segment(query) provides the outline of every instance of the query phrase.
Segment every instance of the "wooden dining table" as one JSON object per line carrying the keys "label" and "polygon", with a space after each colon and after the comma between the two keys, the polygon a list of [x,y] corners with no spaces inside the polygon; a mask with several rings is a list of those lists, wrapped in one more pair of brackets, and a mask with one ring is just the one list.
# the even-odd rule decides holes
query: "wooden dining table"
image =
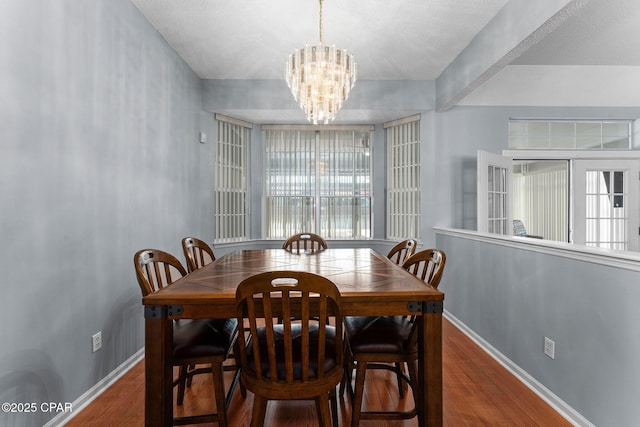
{"label": "wooden dining table", "polygon": [[442,388],[442,318],[444,294],[429,286],[382,255],[368,248],[342,249],[326,249],[316,254],[292,254],[282,249],[244,250],[228,254],[178,280],[170,286],[143,298],[145,323],[145,422],[148,427],[172,426],[173,411],[172,370],[170,362],[172,351],[172,320],[182,318],[227,318],[236,316],[235,295],[237,286],[243,279],[262,272],[287,270],[311,272],[329,278],[339,288],[342,298],[343,315],[418,315],[419,347],[418,385],[416,406],[419,426],[441,426],[443,419]]}

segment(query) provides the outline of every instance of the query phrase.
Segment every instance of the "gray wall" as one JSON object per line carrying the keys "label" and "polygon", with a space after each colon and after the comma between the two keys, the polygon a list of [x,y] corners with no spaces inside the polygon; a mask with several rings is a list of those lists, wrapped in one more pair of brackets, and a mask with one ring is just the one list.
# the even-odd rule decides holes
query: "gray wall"
{"label": "gray wall", "polygon": [[[191,234],[212,239],[211,144],[199,144],[198,132],[214,133],[212,117],[201,109],[201,82],[128,0],[5,0],[0,3],[0,198],[2,205],[0,224],[1,307],[0,314],[0,395],[2,402],[72,402],[143,347],[143,322],[140,291],[136,282],[132,261],[135,251],[149,246],[164,249],[181,256],[180,238]],[[0,425],[42,425],[53,413],[12,416],[0,412]],[[102,330],[103,349],[92,354],[91,335]]]}
{"label": "gray wall", "polygon": [[[499,245],[457,236],[437,234],[437,246],[447,253],[447,267],[440,286],[446,296],[444,308],[514,363],[533,377],[592,423],[600,427],[629,427],[638,425],[640,410],[636,400],[640,394],[640,339],[638,303],[640,299],[640,272],[582,261],[567,257],[541,253],[524,244],[519,247]],[[544,336],[555,341],[555,360],[543,355]]]}

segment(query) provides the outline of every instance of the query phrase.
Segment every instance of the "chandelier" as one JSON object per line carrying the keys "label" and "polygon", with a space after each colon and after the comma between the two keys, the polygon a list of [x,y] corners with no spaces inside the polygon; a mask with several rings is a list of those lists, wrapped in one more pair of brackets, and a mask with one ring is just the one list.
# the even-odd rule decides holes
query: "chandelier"
{"label": "chandelier", "polygon": [[322,31],[322,4],[323,0],[319,0],[319,44],[311,46],[307,45],[301,49],[296,49],[293,54],[290,54],[286,63],[285,78],[287,83],[293,94],[294,98],[305,113],[308,121],[312,122],[314,125],[320,122],[325,124],[333,120],[347,98],[356,81],[356,64],[352,55],[347,53],[346,49],[338,49],[334,46],[323,46]]}

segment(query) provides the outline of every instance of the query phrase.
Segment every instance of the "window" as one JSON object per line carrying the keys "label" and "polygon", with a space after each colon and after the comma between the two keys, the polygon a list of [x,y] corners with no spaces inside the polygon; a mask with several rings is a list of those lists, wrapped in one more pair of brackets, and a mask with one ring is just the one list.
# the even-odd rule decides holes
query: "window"
{"label": "window", "polygon": [[640,187],[638,178],[640,169],[638,160],[582,160],[574,162],[575,211],[583,214],[576,215],[574,223],[574,242],[591,246],[620,250],[638,251],[638,219],[639,209],[638,196],[640,192]]}
{"label": "window", "polygon": [[282,239],[299,232],[311,232],[319,234],[326,239],[371,239],[371,141],[373,128],[369,126],[351,127],[317,127],[264,125],[264,133],[265,237],[271,239]]}
{"label": "window", "polygon": [[630,149],[632,121],[626,120],[533,120],[523,120],[511,119],[509,123],[509,147],[515,149],[566,149],[599,150]]}
{"label": "window", "polygon": [[477,231],[486,232],[497,234],[512,234],[512,212],[510,201],[512,190],[512,175],[511,171],[512,165],[511,159],[495,154],[479,150],[477,156],[477,183],[478,187],[477,214]]}
{"label": "window", "polygon": [[[637,251],[639,246],[638,229],[640,206],[640,192],[638,179],[640,170],[640,154],[632,150],[631,121],[616,121],[531,121],[511,120],[510,127],[510,147],[529,147],[527,150],[506,150],[502,168],[512,176],[512,188],[507,185],[506,201],[508,209],[512,209],[514,219],[521,220],[526,228],[526,234],[540,236],[546,239],[611,249]],[[489,227],[491,219],[481,215],[485,205],[495,199],[495,194],[491,194],[487,177],[478,174],[478,230],[497,232]],[[482,171],[479,154],[478,171]]]}
{"label": "window", "polygon": [[526,226],[526,234],[542,236],[548,240],[565,242],[569,241],[569,180],[570,162],[566,160],[513,160],[513,218],[521,220]]}
{"label": "window", "polygon": [[419,239],[420,225],[420,116],[413,116],[408,118],[385,124],[387,151],[387,215],[386,238],[393,240],[401,240],[410,238]]}
{"label": "window", "polygon": [[215,243],[225,243],[239,241],[247,239],[246,214],[248,210],[247,203],[247,176],[249,168],[247,154],[251,136],[251,124],[220,115],[216,115],[218,127],[217,136],[215,183]]}

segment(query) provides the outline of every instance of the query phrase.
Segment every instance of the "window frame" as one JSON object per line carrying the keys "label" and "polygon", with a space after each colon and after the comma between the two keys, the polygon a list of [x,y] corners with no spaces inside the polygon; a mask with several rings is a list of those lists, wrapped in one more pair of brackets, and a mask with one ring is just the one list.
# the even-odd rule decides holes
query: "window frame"
{"label": "window frame", "polygon": [[[389,240],[420,239],[421,219],[421,159],[420,155],[421,145],[421,116],[420,114],[384,123],[386,150],[387,154],[386,167],[387,171],[386,184],[385,238]],[[409,156],[412,162],[408,164]]]}
{"label": "window frame", "polygon": [[[515,160],[565,160],[570,162],[569,171],[570,193],[574,192],[573,178],[575,161],[584,160],[606,161],[611,160],[635,160],[640,162],[640,150],[608,150],[604,151],[598,150],[522,150],[507,149],[509,150],[502,150],[502,155]],[[574,244],[581,244],[579,243],[574,243],[573,232],[576,212],[574,198],[576,194],[570,194],[571,199],[569,209],[569,243]],[[638,236],[631,230],[630,230],[629,240]],[[640,194],[636,194],[637,201],[640,201]],[[629,247],[634,248],[635,242]],[[636,178],[640,179],[640,175]]]}
{"label": "window frame", "polygon": [[[263,217],[262,232],[263,238],[269,240],[286,238],[298,232],[311,232],[319,234],[325,239],[340,240],[371,240],[373,236],[373,186],[372,179],[374,175],[372,158],[374,129],[373,125],[262,125],[263,137],[263,189],[262,193]],[[350,173],[355,174],[356,166],[355,159],[360,149],[364,150],[361,154],[369,158],[367,166],[369,172],[367,188],[360,192],[356,190],[355,176],[352,182],[352,193],[333,195],[327,193],[320,178],[324,163],[323,156],[329,151],[320,144],[331,143],[338,138],[335,134],[322,140],[322,134],[328,132],[352,132],[352,151],[341,152],[349,158],[349,152],[355,161]],[[269,163],[277,158],[270,154],[273,136],[277,137],[279,132],[281,140],[293,145],[282,153],[294,153],[295,161],[309,162],[309,165],[302,165],[296,168],[297,173],[313,173],[313,178],[302,194],[295,184],[292,190],[296,195],[285,195],[280,191],[270,191],[269,184],[277,175],[269,175],[273,169]],[[354,202],[351,206],[352,211],[351,236],[346,236],[334,229],[332,234],[328,223],[325,219],[332,211],[326,201],[339,197],[368,200],[368,207]],[[270,226],[269,201],[288,197],[294,204],[298,198],[302,207],[311,205],[300,214],[305,218],[289,220],[290,216],[286,212],[282,218],[284,223],[279,233]],[[354,213],[358,208],[368,210],[365,220],[366,234],[356,233],[356,221]],[[366,146],[359,147],[355,138],[361,133],[366,133]],[[311,216],[312,225],[305,230],[297,229],[305,226],[296,224]],[[340,169],[330,162],[328,163],[329,172],[337,173]],[[303,144],[304,151],[295,151],[296,144]],[[283,205],[290,206],[282,200]],[[272,132],[271,137],[267,132]]]}
{"label": "window frame", "polygon": [[[251,142],[252,124],[244,121],[219,114],[215,114],[217,132],[215,153],[214,190],[214,222],[215,234],[213,242],[219,244],[241,242],[249,239],[249,228],[247,220],[250,204],[249,186],[250,162],[249,149]],[[227,157],[223,156],[223,152],[229,155]],[[228,140],[231,135],[233,140]]]}
{"label": "window frame", "polygon": [[[508,118],[508,145],[510,150],[541,150],[612,151],[622,151],[631,150],[633,146],[633,136],[634,120],[626,119],[565,119],[559,118],[555,119],[541,118],[534,119],[520,118]],[[625,147],[606,146],[606,137],[616,137],[621,140],[622,135],[608,135],[605,131],[605,125],[620,125],[625,124],[627,128],[626,138],[629,140]],[[587,126],[599,126],[599,132],[587,135],[581,134]],[[543,138],[541,132],[530,132],[531,126],[536,126],[542,129],[546,127],[546,134]],[[591,141],[591,145],[598,140],[599,147],[589,147],[586,141]],[[565,141],[564,146],[554,146],[554,141]],[[524,128],[523,132],[516,131],[517,124]],[[516,141],[525,141],[520,146]],[[568,141],[572,141],[572,146],[568,146]]]}

